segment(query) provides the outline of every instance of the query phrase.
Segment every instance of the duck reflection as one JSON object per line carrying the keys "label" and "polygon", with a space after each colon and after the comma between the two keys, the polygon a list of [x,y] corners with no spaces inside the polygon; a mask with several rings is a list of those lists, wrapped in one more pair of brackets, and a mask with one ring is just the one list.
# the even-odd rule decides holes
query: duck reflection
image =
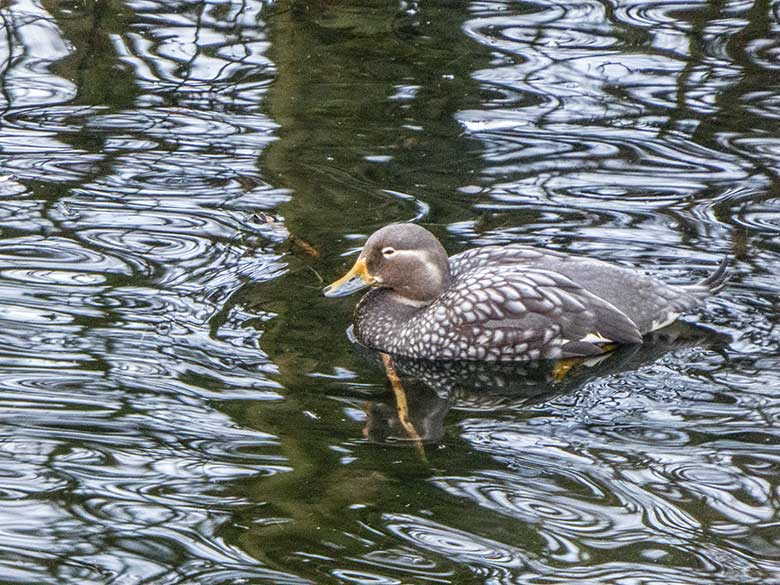
{"label": "duck reflection", "polygon": [[365,357],[384,366],[392,391],[366,404],[367,419],[363,431],[364,437],[374,442],[412,442],[421,450],[423,444],[439,442],[444,434],[446,413],[453,407],[481,410],[490,410],[509,407],[516,408],[546,401],[553,397],[571,392],[600,377],[633,370],[654,363],[667,354],[683,348],[700,347],[723,347],[728,337],[699,326],[679,322],[646,336],[642,345],[619,346],[612,351],[596,357],[511,364],[493,364],[482,362],[435,362],[388,356],[360,347]]}

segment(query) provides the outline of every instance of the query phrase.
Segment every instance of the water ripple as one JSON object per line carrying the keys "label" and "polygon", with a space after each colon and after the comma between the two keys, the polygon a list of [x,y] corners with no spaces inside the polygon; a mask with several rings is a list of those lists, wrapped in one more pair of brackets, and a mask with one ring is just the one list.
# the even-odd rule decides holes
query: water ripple
{"label": "water ripple", "polygon": [[446,526],[442,526],[423,518],[407,515],[385,514],[384,519],[388,530],[397,536],[417,546],[471,566],[482,567],[498,570],[498,574],[507,574],[506,569],[521,569],[526,563],[526,558],[521,550],[506,545]]}
{"label": "water ripple", "polygon": [[[129,0],[113,11],[99,3],[19,0],[0,6],[0,229],[0,574],[8,583],[530,583],[774,583],[780,573],[780,540],[777,536],[780,402],[777,397],[780,273],[778,186],[777,8],[762,3],[683,1],[470,2],[462,5],[410,2],[388,7],[329,2],[294,5],[248,0]],[[574,363],[563,378],[474,371],[466,384],[451,370],[444,378],[404,371],[406,399],[341,339],[352,301],[324,303],[318,293],[358,234],[399,218],[399,197],[454,250],[474,245],[521,242],[637,265],[664,279],[689,282],[707,274],[727,254],[733,258],[731,284],[683,324],[599,364]],[[415,436],[422,439],[383,444],[384,437]]]}

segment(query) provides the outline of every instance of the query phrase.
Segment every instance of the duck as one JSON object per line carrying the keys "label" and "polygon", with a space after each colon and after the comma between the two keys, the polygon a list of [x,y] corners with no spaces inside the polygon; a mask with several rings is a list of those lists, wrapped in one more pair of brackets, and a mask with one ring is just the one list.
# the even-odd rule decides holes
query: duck
{"label": "duck", "polygon": [[667,326],[723,288],[728,280],[728,256],[709,276],[693,284],[666,284],[636,269],[588,257],[519,244],[491,245],[473,248],[449,257],[443,245],[430,231],[415,223],[395,223],[376,230],[367,240],[350,271],[323,290],[325,297],[341,297],[369,288],[355,307],[352,332],[356,341],[369,348],[391,355],[433,361],[483,361],[510,362],[598,356],[620,345],[641,344],[644,336]]}

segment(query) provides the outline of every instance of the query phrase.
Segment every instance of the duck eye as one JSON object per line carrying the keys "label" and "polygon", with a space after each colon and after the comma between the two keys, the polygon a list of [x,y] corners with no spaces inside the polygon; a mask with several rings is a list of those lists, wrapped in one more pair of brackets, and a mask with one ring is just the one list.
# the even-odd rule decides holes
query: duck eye
{"label": "duck eye", "polygon": [[390,247],[386,247],[382,249],[382,254],[386,257],[390,256],[394,254],[396,250],[394,248]]}

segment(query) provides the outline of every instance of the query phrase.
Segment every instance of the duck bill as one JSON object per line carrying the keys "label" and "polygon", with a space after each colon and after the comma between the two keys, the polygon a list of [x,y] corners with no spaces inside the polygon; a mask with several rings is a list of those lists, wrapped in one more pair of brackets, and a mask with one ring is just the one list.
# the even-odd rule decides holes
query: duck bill
{"label": "duck bill", "polygon": [[329,297],[339,297],[346,296],[370,286],[376,282],[375,278],[368,273],[365,258],[360,257],[355,263],[349,272],[339,279],[323,289],[324,296]]}

